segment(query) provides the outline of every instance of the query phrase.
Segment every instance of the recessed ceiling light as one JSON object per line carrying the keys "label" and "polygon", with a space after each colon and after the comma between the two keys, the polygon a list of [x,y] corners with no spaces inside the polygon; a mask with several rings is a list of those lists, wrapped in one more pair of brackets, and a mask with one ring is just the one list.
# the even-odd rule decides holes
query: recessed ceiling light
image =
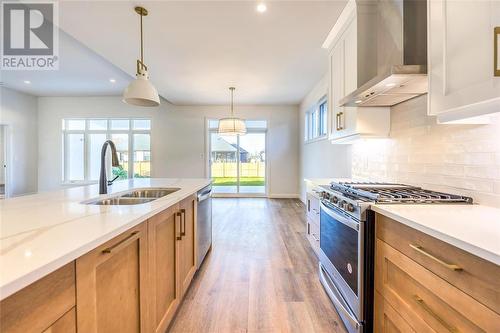
{"label": "recessed ceiling light", "polygon": [[22,81],[26,84],[31,84],[31,81],[27,80]]}
{"label": "recessed ceiling light", "polygon": [[358,104],[362,103],[362,100],[356,100],[355,103]]}
{"label": "recessed ceiling light", "polygon": [[396,86],[396,83],[390,83],[386,84],[386,87],[392,87]]}
{"label": "recessed ceiling light", "polygon": [[267,10],[267,6],[263,3],[261,3],[257,5],[257,11],[261,13],[265,12]]}
{"label": "recessed ceiling light", "polygon": [[116,83],[116,79],[112,78],[111,79],[110,77],[109,82],[114,83]]}

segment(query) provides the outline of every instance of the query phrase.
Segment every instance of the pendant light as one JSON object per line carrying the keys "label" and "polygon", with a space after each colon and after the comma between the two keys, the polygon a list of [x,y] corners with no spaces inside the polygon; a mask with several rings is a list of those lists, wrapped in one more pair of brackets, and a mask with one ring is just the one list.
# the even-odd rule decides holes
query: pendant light
{"label": "pendant light", "polygon": [[227,118],[219,119],[218,134],[223,135],[243,135],[247,133],[245,121],[239,118],[234,117],[234,106],[233,104],[234,96],[233,96],[235,88],[231,86],[229,89],[231,93],[231,116]]}
{"label": "pendant light", "polygon": [[161,105],[158,93],[156,89],[149,80],[148,69],[144,62],[143,25],[143,16],[148,16],[148,11],[142,7],[135,7],[135,12],[140,15],[140,32],[141,36],[140,49],[140,57],[142,58],[137,60],[137,66],[136,79],[131,82],[125,90],[123,96],[123,101],[128,104],[146,107],[152,107]]}

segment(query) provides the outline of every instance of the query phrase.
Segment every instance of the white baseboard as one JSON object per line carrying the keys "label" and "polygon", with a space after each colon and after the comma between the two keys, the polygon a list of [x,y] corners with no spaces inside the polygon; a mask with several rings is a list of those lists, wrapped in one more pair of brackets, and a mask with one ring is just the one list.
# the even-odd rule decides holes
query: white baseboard
{"label": "white baseboard", "polygon": [[269,196],[267,197],[274,199],[298,199],[300,198],[300,194],[269,194]]}

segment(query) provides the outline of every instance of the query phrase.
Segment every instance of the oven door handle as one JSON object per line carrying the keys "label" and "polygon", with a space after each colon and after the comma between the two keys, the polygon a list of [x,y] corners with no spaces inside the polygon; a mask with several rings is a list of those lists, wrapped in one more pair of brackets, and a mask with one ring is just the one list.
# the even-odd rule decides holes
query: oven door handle
{"label": "oven door handle", "polygon": [[341,215],[334,210],[325,205],[322,201],[320,204],[321,206],[321,210],[322,210],[331,217],[343,224],[357,231],[359,231],[359,223],[345,217]]}
{"label": "oven door handle", "polygon": [[323,280],[326,292],[327,292],[335,306],[335,308],[342,312],[347,318],[351,326],[358,330],[360,326],[359,322],[348,308],[346,304],[340,300],[342,297],[339,291],[331,279],[327,276],[322,267],[320,263],[319,265],[320,280]]}

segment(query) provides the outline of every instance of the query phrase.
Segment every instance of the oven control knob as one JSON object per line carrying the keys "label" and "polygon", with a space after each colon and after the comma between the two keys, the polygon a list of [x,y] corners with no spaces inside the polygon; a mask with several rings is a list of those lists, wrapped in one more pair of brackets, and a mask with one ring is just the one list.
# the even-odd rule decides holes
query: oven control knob
{"label": "oven control knob", "polygon": [[338,197],[334,196],[333,195],[330,199],[331,202],[335,204],[338,202]]}
{"label": "oven control knob", "polygon": [[347,204],[346,210],[349,212],[354,212],[355,209],[353,204],[352,203],[348,203],[350,204]]}
{"label": "oven control knob", "polygon": [[347,202],[343,200],[338,203],[339,208],[345,209],[345,208],[347,204]]}

